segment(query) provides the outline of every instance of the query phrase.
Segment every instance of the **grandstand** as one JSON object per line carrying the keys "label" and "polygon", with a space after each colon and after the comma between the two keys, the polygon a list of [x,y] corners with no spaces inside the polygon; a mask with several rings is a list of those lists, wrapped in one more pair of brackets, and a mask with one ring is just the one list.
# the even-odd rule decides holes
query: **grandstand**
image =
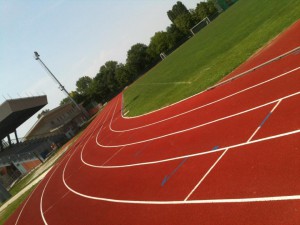
{"label": "grandstand", "polygon": [[[59,143],[66,140],[65,135],[63,134],[54,134],[47,136],[33,138],[30,140],[23,138],[19,138],[17,134],[17,128],[42,108],[47,104],[47,97],[44,95],[34,97],[14,99],[7,100],[0,105],[0,179],[0,186],[1,186],[7,189],[20,177],[26,174],[38,165],[42,163],[53,149],[53,143]],[[14,133],[15,139],[11,138],[11,133]]]}

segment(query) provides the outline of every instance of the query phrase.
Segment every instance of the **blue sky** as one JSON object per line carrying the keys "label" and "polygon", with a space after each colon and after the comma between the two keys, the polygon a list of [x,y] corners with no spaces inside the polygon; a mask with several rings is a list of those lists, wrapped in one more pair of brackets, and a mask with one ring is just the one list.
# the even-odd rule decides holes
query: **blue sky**
{"label": "blue sky", "polygon": [[[125,62],[127,52],[133,44],[140,43],[148,44],[155,32],[163,30],[171,23],[165,13],[175,4],[177,0],[47,0],[0,0],[0,101],[0,105],[5,99],[47,94],[49,104],[42,109],[51,109],[58,106],[60,102],[65,96],[39,63],[34,59],[33,52],[38,51],[43,61],[58,78],[68,91],[75,90],[76,81],[83,76],[94,77],[102,65],[109,60],[115,60],[119,62]],[[16,131],[23,137],[36,120],[36,114]],[[199,0],[182,0],[188,9],[195,8]]]}

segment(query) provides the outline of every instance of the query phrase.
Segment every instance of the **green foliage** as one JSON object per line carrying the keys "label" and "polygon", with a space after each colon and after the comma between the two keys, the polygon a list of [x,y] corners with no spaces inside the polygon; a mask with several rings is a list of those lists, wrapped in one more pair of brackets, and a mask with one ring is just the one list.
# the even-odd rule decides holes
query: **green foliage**
{"label": "green foliage", "polygon": [[122,87],[122,88],[128,85],[132,82],[133,82],[135,78],[133,74],[134,73],[131,73],[127,65],[119,64],[119,67],[117,68],[115,77],[120,87]]}
{"label": "green foliage", "polygon": [[[84,101],[85,101],[85,96],[84,96],[80,94],[76,91],[72,91],[69,93],[70,95],[77,104],[78,102],[78,104]],[[65,104],[70,103],[72,102],[70,98],[68,97],[64,98],[62,101],[61,99],[60,105],[64,105]]]}
{"label": "green foliage", "polygon": [[116,72],[119,66],[118,62],[114,61],[107,61],[102,67],[101,65],[99,72],[95,77],[91,86],[91,92],[97,101],[101,100],[101,102],[107,101],[109,99],[119,92],[120,88],[120,87],[116,78]]}
{"label": "green foliage", "polygon": [[143,72],[144,72],[146,68],[147,68],[151,61],[151,58],[147,50],[149,48],[144,44],[138,43],[134,45],[133,45],[129,51],[127,53],[127,58],[126,62],[128,66],[128,67],[134,74],[139,75]]}
{"label": "green foliage", "polygon": [[49,109],[45,109],[44,111],[43,109],[41,113],[37,115],[38,120],[39,119],[48,112],[51,111]]}
{"label": "green foliage", "polygon": [[189,34],[190,32],[190,28],[194,26],[197,23],[195,22],[193,16],[189,13],[185,13],[187,14],[184,14],[177,16],[175,20],[174,19],[174,23],[179,30],[185,34]]}
{"label": "green foliage", "polygon": [[149,54],[154,58],[154,57],[158,56],[161,52],[165,52],[166,51],[172,47],[172,40],[170,34],[166,32],[162,31],[158,32],[156,32],[154,36],[151,39],[148,49]]}
{"label": "green foliage", "polygon": [[173,24],[172,24],[166,28],[166,31],[169,35],[170,41],[172,46],[171,46],[172,48],[180,41],[187,36],[182,32]]}
{"label": "green foliage", "polygon": [[185,34],[188,34],[191,27],[194,26],[196,21],[195,22],[194,18],[186,7],[182,2],[178,1],[175,5],[173,5],[172,9],[167,12],[167,15],[174,25],[175,24],[178,29]]}
{"label": "green foliage", "polygon": [[169,18],[173,23],[177,17],[184,14],[189,14],[189,12],[185,5],[182,2],[178,1],[177,2],[175,5],[173,5],[172,9],[167,12],[167,14]]}
{"label": "green foliage", "polygon": [[80,94],[84,96],[87,96],[89,92],[89,88],[92,82],[92,78],[91,78],[88,76],[84,76],[80,78],[79,78],[76,83],[76,91]]}
{"label": "green foliage", "polygon": [[61,100],[60,105],[60,106],[71,102],[72,101],[68,98],[70,97],[65,97],[65,98]]}
{"label": "green foliage", "polygon": [[217,13],[217,10],[213,2],[211,1],[207,1],[209,2],[201,2],[197,4],[197,6],[195,10],[195,14],[197,18],[198,21],[200,21],[206,17],[207,17],[216,13]]}
{"label": "green foliage", "polygon": [[129,115],[137,115],[157,109],[199,92],[216,83],[242,63],[266,43],[277,35],[285,28],[290,25],[299,18],[300,6],[297,0],[287,0],[283,2],[279,0],[270,1],[264,0],[239,0],[200,32],[175,51],[159,64],[129,87],[125,92],[125,104],[129,111]]}

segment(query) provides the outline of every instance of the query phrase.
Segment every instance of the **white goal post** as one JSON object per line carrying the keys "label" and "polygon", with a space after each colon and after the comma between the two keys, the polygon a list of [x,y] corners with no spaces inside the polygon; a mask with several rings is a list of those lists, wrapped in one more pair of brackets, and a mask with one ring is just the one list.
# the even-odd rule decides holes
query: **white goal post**
{"label": "white goal post", "polygon": [[209,18],[207,17],[205,17],[205,18],[195,25],[195,26],[190,29],[190,32],[194,35],[211,22]]}

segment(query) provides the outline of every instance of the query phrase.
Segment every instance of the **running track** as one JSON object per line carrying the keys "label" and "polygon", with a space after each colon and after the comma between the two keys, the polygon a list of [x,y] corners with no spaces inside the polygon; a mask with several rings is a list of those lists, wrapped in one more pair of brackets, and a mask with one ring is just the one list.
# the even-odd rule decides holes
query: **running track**
{"label": "running track", "polygon": [[[300,53],[300,20],[270,44],[232,73],[227,78],[233,77],[245,71],[250,71],[239,78],[157,111],[133,118],[122,117],[122,94],[112,100],[96,118],[72,147],[20,207],[16,211],[6,224],[131,224],[226,224],[230,225],[239,224],[300,224]],[[249,70],[294,49],[295,51],[254,70]]]}

